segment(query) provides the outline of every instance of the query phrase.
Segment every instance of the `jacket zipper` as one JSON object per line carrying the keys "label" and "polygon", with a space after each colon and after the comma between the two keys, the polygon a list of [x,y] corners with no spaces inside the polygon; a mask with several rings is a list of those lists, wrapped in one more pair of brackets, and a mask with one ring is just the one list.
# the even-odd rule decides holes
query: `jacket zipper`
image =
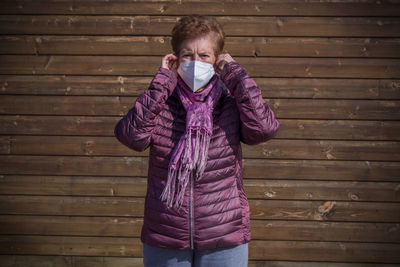
{"label": "jacket zipper", "polygon": [[193,234],[193,177],[194,176],[190,175],[190,241],[191,249],[194,249]]}

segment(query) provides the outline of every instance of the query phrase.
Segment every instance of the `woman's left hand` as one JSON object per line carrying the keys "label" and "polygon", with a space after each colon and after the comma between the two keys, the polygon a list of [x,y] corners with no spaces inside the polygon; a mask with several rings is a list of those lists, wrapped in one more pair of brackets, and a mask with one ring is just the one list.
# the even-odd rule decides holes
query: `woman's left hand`
{"label": "woman's left hand", "polygon": [[220,54],[217,59],[216,62],[217,70],[216,70],[218,75],[220,75],[222,72],[225,65],[226,64],[231,62],[235,62],[235,60],[229,55],[231,54],[226,53],[224,54]]}

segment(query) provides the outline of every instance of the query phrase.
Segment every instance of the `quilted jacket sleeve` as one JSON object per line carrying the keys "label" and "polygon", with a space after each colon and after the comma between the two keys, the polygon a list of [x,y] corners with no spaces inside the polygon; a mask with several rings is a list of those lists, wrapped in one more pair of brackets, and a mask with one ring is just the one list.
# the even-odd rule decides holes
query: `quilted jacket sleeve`
{"label": "quilted jacket sleeve", "polygon": [[249,145],[255,145],[259,143],[267,141],[275,136],[280,127],[280,123],[275,117],[274,113],[263,99],[260,89],[252,78],[250,78],[246,70],[241,65],[236,62],[231,62],[226,64],[221,75],[223,81],[235,99],[240,113],[241,137],[242,142]]}
{"label": "quilted jacket sleeve", "polygon": [[148,89],[143,92],[136,100],[133,107],[128,112],[116,125],[114,131],[114,135],[121,143],[130,148],[137,151],[144,151],[150,144],[152,132],[156,124],[156,118],[163,108],[168,97],[172,94],[177,82],[177,77],[172,71],[160,67],[152,81]]}

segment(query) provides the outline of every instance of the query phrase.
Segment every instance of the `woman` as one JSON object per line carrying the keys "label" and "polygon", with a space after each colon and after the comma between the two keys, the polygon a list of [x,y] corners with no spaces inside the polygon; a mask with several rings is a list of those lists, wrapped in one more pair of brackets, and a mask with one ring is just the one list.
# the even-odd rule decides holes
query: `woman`
{"label": "woman", "polygon": [[148,89],[141,94],[132,108],[118,123],[115,128],[115,136],[123,144],[136,151],[142,151],[150,147],[147,189],[145,204],[144,221],[141,234],[145,266],[230,266],[247,266],[248,252],[248,244],[250,240],[249,205],[243,186],[242,175],[242,154],[240,142],[251,145],[267,141],[275,136],[280,125],[269,106],[263,100],[260,89],[248,75],[245,69],[228,54],[222,54],[225,36],[221,27],[213,18],[193,15],[181,18],[173,29],[171,42],[174,53],[163,57],[161,66],[155,75]]}

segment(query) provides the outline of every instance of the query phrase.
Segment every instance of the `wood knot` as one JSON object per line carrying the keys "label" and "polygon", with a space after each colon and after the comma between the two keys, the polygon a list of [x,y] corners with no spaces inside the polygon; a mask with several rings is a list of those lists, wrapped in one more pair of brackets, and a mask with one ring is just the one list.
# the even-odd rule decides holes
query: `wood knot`
{"label": "wood knot", "polygon": [[167,10],[167,6],[164,5],[160,7],[159,10],[161,14],[165,12]]}
{"label": "wood knot", "polygon": [[355,201],[360,199],[359,195],[355,193],[351,192],[350,193],[349,191],[348,196],[351,200],[355,200]]}
{"label": "wood knot", "polygon": [[400,190],[400,184],[395,187],[395,192],[399,192]]}
{"label": "wood knot", "polygon": [[332,215],[335,209],[336,203],[335,201],[327,201],[322,205],[318,207],[318,211],[321,218],[326,218],[331,215]]}
{"label": "wood knot", "polygon": [[275,191],[271,190],[267,192],[266,191],[265,196],[266,196],[270,198],[271,198],[275,197],[276,193]]}
{"label": "wood knot", "polygon": [[89,141],[86,141],[84,147],[84,151],[85,155],[92,155],[94,153],[94,149],[93,148],[95,144],[95,142],[91,140],[87,140]]}
{"label": "wood knot", "polygon": [[394,89],[396,89],[400,88],[400,82],[393,81],[390,83],[390,87]]}
{"label": "wood knot", "polygon": [[259,49],[254,49],[253,52],[253,57],[259,57],[260,56],[260,52]]}
{"label": "wood knot", "polygon": [[124,83],[127,78],[123,77],[124,76],[119,76],[118,75],[117,80],[119,84],[124,84]]}
{"label": "wood knot", "polygon": [[283,19],[277,19],[276,24],[277,22],[278,27],[283,27],[284,23]]}

